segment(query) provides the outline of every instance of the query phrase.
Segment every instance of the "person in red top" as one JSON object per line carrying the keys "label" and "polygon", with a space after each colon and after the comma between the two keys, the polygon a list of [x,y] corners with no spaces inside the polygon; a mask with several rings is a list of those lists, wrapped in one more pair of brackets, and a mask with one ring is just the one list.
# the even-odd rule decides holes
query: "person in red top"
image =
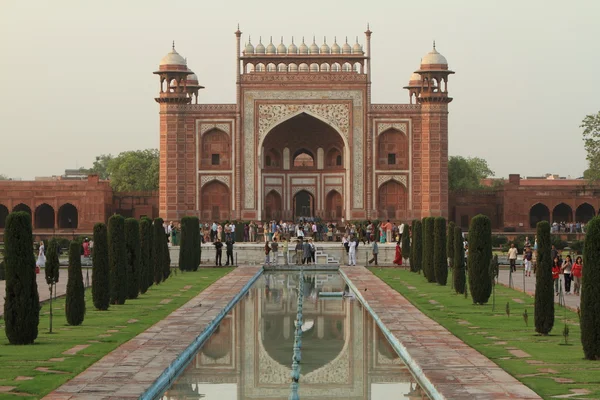
{"label": "person in red top", "polygon": [[555,294],[559,296],[559,278],[561,270],[561,266],[560,259],[556,256],[553,261],[552,272],[552,276],[554,283]]}
{"label": "person in red top", "polygon": [[571,272],[573,277],[574,283],[574,294],[576,295],[580,295],[581,282],[582,276],[582,264],[583,264],[581,256],[578,256],[575,262],[572,266],[572,270]]}

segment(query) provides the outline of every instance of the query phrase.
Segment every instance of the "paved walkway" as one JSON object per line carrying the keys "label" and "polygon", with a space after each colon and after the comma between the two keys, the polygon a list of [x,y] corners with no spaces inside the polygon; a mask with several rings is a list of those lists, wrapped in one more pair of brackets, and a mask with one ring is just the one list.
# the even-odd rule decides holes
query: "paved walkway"
{"label": "paved walkway", "polygon": [[[523,280],[523,269],[519,269],[515,272],[513,272],[513,288],[522,292],[524,284],[525,286],[525,291],[532,296],[535,294],[535,275],[532,273],[531,277],[525,277],[525,284]],[[564,295],[564,299],[567,307],[575,311],[580,305],[580,296],[572,295]],[[506,286],[509,285],[510,274],[509,269],[501,269],[499,273],[499,278],[498,282]],[[564,280],[562,274],[560,277],[564,292]],[[555,296],[555,302],[559,303],[559,296]],[[571,284],[571,293],[573,290],[573,284]]]}
{"label": "paved walkway", "polygon": [[356,286],[361,294],[390,331],[406,348],[410,355],[441,394],[448,399],[458,400],[541,399],[538,395],[481,354],[464,343],[440,325],[423,314],[405,298],[363,267],[342,267],[342,269]]}
{"label": "paved walkway", "polygon": [[239,267],[214,283],[193,299],[147,330],[114,350],[80,374],[48,395],[43,399],[52,400],[83,399],[89,400],[110,399],[137,399],[179,355],[197,337],[228,303],[256,273],[260,267]]}
{"label": "paved walkway", "polygon": [[[49,288],[45,280],[44,269],[37,275],[37,283],[40,302],[49,300],[50,295]],[[67,268],[61,268],[60,272],[59,281],[56,285],[57,298],[66,294],[67,276]],[[6,281],[2,280],[0,283],[0,316],[2,316],[4,311],[5,294],[6,286]],[[84,285],[86,282],[86,275],[87,269],[83,269],[83,275]],[[89,282],[91,286],[92,275],[91,268],[89,271]]]}

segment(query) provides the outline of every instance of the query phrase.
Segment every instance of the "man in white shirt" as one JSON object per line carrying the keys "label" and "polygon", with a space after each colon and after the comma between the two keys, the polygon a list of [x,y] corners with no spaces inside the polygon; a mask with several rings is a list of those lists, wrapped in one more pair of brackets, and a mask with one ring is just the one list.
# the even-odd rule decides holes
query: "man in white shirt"
{"label": "man in white shirt", "polygon": [[516,270],[517,250],[517,249],[514,245],[514,243],[511,243],[511,246],[508,251],[508,258],[510,266],[510,270],[513,272],[517,271]]}

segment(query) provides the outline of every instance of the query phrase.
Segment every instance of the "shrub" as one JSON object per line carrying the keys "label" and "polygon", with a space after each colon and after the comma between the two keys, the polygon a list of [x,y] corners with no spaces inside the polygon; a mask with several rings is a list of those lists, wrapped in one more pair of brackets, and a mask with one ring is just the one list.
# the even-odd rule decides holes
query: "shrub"
{"label": "shrub", "polygon": [[569,245],[568,244],[566,241],[565,241],[561,239],[559,235],[552,235],[551,240],[551,244],[555,246],[557,250],[562,250]]}
{"label": "shrub", "polygon": [[446,255],[448,259],[448,267],[453,269],[454,259],[454,241],[455,235],[454,233],[456,225],[453,221],[450,221],[447,228],[446,243]]}
{"label": "shrub", "polygon": [[595,216],[586,226],[586,238],[583,251],[584,257],[582,276],[581,301],[581,339],[585,358],[591,360],[600,360],[600,216]]}
{"label": "shrub", "polygon": [[133,299],[137,298],[140,291],[140,252],[140,233],[139,222],[133,218],[127,218],[125,221],[125,236],[127,256],[127,276],[126,280],[127,284],[127,299]]}
{"label": "shrub", "polygon": [[[199,221],[197,217],[183,217],[181,221],[181,239],[179,257],[179,269],[183,271],[191,271],[197,269],[197,259],[198,261],[197,251],[199,236]],[[236,234],[237,236],[237,229]]]}
{"label": "shrub", "polygon": [[436,217],[434,220],[434,228],[433,257],[435,281],[440,285],[444,286],[447,284],[448,270],[446,251],[446,220],[442,217]]}
{"label": "shrub", "polygon": [[551,245],[550,224],[546,221],[542,221],[537,223],[537,244],[538,242],[537,255],[536,286],[535,291],[535,326],[536,330],[539,334],[546,335],[552,330],[554,323],[554,296],[552,272]]}
{"label": "shrub", "polygon": [[46,283],[49,285],[53,285],[59,281],[59,269],[60,265],[59,258],[59,243],[54,237],[49,241],[46,253],[45,276]]}
{"label": "shrub", "polygon": [[93,232],[94,249],[92,255],[93,264],[92,269],[92,295],[94,307],[98,310],[108,310],[110,302],[110,278],[108,240],[106,223],[98,223],[94,225]]}
{"label": "shrub", "polygon": [[165,232],[163,226],[163,222],[162,218],[156,218],[153,223],[153,240],[151,253],[152,255],[153,277],[153,283],[158,284],[163,280],[164,270],[163,265],[164,261],[164,257],[163,253],[164,249],[163,244],[166,240]]}
{"label": "shrub", "polygon": [[461,294],[465,294],[466,279],[464,255],[464,248],[463,243],[462,230],[460,226],[455,226],[453,236],[454,234],[453,247],[454,245],[453,257],[454,255],[453,268],[453,278],[454,288],[457,293]]}
{"label": "shrub", "polygon": [[423,220],[423,232],[422,234],[423,238],[422,263],[423,273],[428,282],[435,282],[434,261],[433,257],[434,247],[434,217],[424,217]]}
{"label": "shrub", "polygon": [[5,287],[4,320],[6,336],[11,344],[32,344],[38,336],[39,312],[40,308],[35,269],[36,260],[33,251],[33,240],[31,218],[30,214],[26,212],[12,212],[6,219],[4,235],[5,245]]}
{"label": "shrub", "polygon": [[109,219],[108,226],[108,240],[109,256],[110,278],[110,304],[124,304],[127,296],[127,255],[124,228],[124,218],[119,215],[114,215]]}
{"label": "shrub", "polygon": [[[404,259],[409,259],[411,256],[410,234],[410,228],[408,223],[406,223],[404,227],[402,238],[402,254]],[[411,266],[411,271],[412,269],[412,264]]]}
{"label": "shrub", "polygon": [[574,240],[569,246],[570,248],[578,254],[581,254],[584,246],[584,241],[582,240]]}
{"label": "shrub", "polygon": [[412,225],[412,247],[410,255],[410,268],[412,272],[418,272],[422,269],[422,225],[421,221],[413,220]]}
{"label": "shrub", "polygon": [[70,244],[69,251],[68,282],[67,282],[65,308],[65,313],[68,325],[76,326],[81,325],[84,320],[85,312],[85,292],[81,264],[81,245],[75,241]]}
{"label": "shrub", "polygon": [[469,229],[468,238],[469,248],[467,266],[471,296],[475,304],[486,304],[492,292],[492,279],[490,275],[489,265],[492,258],[491,233],[491,222],[489,217],[480,214],[472,218]]}
{"label": "shrub", "polygon": [[498,247],[502,247],[508,243],[508,240],[506,236],[502,235],[496,235],[492,236],[492,247],[496,248]]}
{"label": "shrub", "polygon": [[152,231],[152,221],[147,218],[142,218],[140,224],[140,293],[144,294],[153,283],[153,270],[151,262]]}

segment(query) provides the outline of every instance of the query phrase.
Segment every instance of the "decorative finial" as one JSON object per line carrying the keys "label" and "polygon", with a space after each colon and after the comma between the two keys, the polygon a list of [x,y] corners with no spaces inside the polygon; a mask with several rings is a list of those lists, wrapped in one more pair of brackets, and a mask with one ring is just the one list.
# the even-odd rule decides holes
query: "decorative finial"
{"label": "decorative finial", "polygon": [[175,42],[173,39],[172,46],[172,50],[175,51]]}
{"label": "decorative finial", "polygon": [[324,36],[324,42],[326,45],[326,36]]}
{"label": "decorative finial", "polygon": [[358,36],[356,36],[356,42],[358,45]]}
{"label": "decorative finial", "polygon": [[433,48],[435,51],[436,47],[435,40],[433,40]]}
{"label": "decorative finial", "polygon": [[281,36],[281,44],[283,44],[283,36]]}
{"label": "decorative finial", "polygon": [[251,44],[251,37],[249,34],[249,39],[248,44]]}
{"label": "decorative finial", "polygon": [[293,35],[291,40],[293,45],[294,43],[294,38]]}
{"label": "decorative finial", "polygon": [[371,24],[367,23],[367,30],[370,30],[370,25]]}
{"label": "decorative finial", "polygon": [[303,45],[305,42],[305,38],[303,35],[302,40]]}
{"label": "decorative finial", "polygon": [[313,37],[313,43],[316,43],[316,39],[314,34]]}
{"label": "decorative finial", "polygon": [[259,43],[262,44],[262,36],[259,36]]}
{"label": "decorative finial", "polygon": [[334,36],[334,43],[338,44],[337,43],[337,38],[338,37]]}
{"label": "decorative finial", "polygon": [[348,42],[348,38],[347,35],[345,39],[347,45]]}
{"label": "decorative finial", "polygon": [[272,45],[272,36],[270,36],[270,42]]}
{"label": "decorative finial", "polygon": [[240,27],[239,22],[237,25],[237,28],[239,31]]}

